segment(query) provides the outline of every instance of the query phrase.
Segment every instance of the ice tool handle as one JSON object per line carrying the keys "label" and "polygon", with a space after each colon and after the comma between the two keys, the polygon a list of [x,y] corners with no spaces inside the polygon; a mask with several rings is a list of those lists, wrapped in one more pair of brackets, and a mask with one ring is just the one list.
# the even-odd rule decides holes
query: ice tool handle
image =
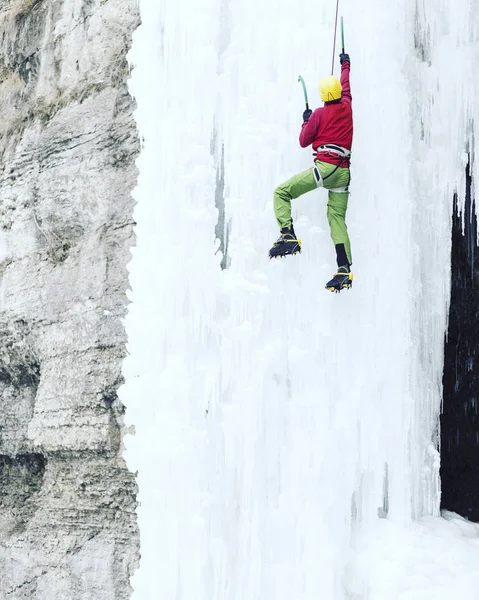
{"label": "ice tool handle", "polygon": [[[337,0],[336,11],[334,32],[333,47],[332,64],[331,75],[333,75],[334,69],[335,49],[336,45],[337,27],[338,12],[339,4],[339,0]],[[344,31],[343,16],[340,20],[341,36],[342,47],[342,51],[343,55],[345,51],[344,48],[345,44],[344,43]]]}
{"label": "ice tool handle", "polygon": [[303,89],[304,97],[305,99],[306,109],[309,110],[309,106],[308,101],[306,86],[304,80],[301,75],[299,75],[298,80],[298,82],[301,82]]}

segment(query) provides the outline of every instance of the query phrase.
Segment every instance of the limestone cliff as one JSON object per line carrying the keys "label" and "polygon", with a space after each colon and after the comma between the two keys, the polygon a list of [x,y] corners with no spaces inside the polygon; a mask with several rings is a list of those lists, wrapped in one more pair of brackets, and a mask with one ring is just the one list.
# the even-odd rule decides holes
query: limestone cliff
{"label": "limestone cliff", "polygon": [[126,57],[139,17],[136,0],[3,0],[0,6],[0,528],[0,599],[118,600],[130,597],[129,576],[138,559],[138,536],[135,511],[135,482],[121,458],[122,408],[115,393],[121,382],[121,364],[125,351],[125,335],[121,319],[125,312],[129,248],[133,243],[131,192],[137,176],[134,161],[140,147],[132,115],[133,103],[127,91],[128,66]]}

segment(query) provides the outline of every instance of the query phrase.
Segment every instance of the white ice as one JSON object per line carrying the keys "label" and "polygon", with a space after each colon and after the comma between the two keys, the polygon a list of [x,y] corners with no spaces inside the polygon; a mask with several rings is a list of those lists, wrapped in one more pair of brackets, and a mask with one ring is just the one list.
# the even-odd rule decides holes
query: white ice
{"label": "white ice", "polygon": [[[133,37],[131,91],[139,104],[135,115],[143,142],[136,199],[137,242],[130,265],[131,303],[126,323],[129,341],[121,397],[127,408],[126,421],[136,431],[125,438],[127,464],[138,473],[142,564],[132,578],[135,600],[478,600],[479,527],[450,514],[440,515],[438,423],[442,391],[443,349],[449,294],[452,193],[463,195],[467,152],[473,150],[472,123],[477,116],[478,83],[473,71],[478,52],[478,3],[413,0],[391,2],[342,0],[339,7],[345,23],[346,49],[350,54],[355,131],[348,224],[352,242],[355,278],[353,290],[336,295],[323,290],[336,265],[326,217],[326,193],[320,189],[293,202],[294,227],[304,243],[301,256],[270,263],[266,253],[278,234],[272,207],[273,188],[293,174],[312,165],[311,151],[301,149],[297,141],[304,105],[298,74],[307,80],[311,106],[318,106],[317,82],[331,70],[335,3],[283,0],[140,0],[143,23]],[[228,269],[222,269],[216,232],[223,156],[225,213],[228,229]]]}

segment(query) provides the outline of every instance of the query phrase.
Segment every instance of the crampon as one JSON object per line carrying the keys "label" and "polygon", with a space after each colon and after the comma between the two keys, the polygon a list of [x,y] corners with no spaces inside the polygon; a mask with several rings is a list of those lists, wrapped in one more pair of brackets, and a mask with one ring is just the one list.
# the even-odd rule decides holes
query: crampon
{"label": "crampon", "polygon": [[269,252],[269,257],[274,258],[283,257],[289,255],[293,255],[301,252],[301,240],[297,238],[293,229],[284,228],[281,232],[281,235],[273,245]]}
{"label": "crampon", "polygon": [[326,284],[325,288],[332,292],[338,293],[344,289],[349,289],[352,287],[353,277],[353,273],[349,269],[349,267],[343,266],[339,267],[337,271],[331,280]]}

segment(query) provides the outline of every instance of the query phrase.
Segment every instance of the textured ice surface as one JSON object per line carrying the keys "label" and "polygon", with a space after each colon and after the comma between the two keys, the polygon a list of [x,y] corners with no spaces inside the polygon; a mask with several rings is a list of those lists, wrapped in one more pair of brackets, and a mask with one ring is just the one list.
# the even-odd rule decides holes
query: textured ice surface
{"label": "textured ice surface", "polygon": [[[347,49],[351,54],[355,131],[349,216],[356,280],[353,291],[336,296],[323,290],[335,267],[325,212],[326,194],[320,189],[293,202],[294,229],[304,242],[301,256],[271,263],[266,254],[277,233],[271,205],[274,186],[312,164],[309,151],[300,150],[297,140],[304,108],[298,73],[309,83],[310,105],[318,106],[317,81],[330,71],[334,4],[267,0],[189,0],[184,2],[141,0],[143,22],[134,39],[132,90],[138,101],[137,121],[144,139],[136,211],[138,243],[131,266],[132,303],[127,321],[130,355],[123,368],[127,382],[121,393],[137,435],[127,437],[127,461],[139,473],[143,563],[133,579],[134,599],[262,600],[431,599],[441,581],[448,590],[478,556],[476,527],[439,517],[439,462],[437,432],[449,278],[450,218],[453,191],[463,192],[463,169],[474,109],[472,80],[464,75],[474,47],[474,21],[442,5],[422,7],[422,2],[370,3],[343,2]],[[215,231],[224,199],[229,268],[222,270]],[[464,578],[461,598],[472,600],[478,583]],[[224,152],[224,188],[221,160]]]}

